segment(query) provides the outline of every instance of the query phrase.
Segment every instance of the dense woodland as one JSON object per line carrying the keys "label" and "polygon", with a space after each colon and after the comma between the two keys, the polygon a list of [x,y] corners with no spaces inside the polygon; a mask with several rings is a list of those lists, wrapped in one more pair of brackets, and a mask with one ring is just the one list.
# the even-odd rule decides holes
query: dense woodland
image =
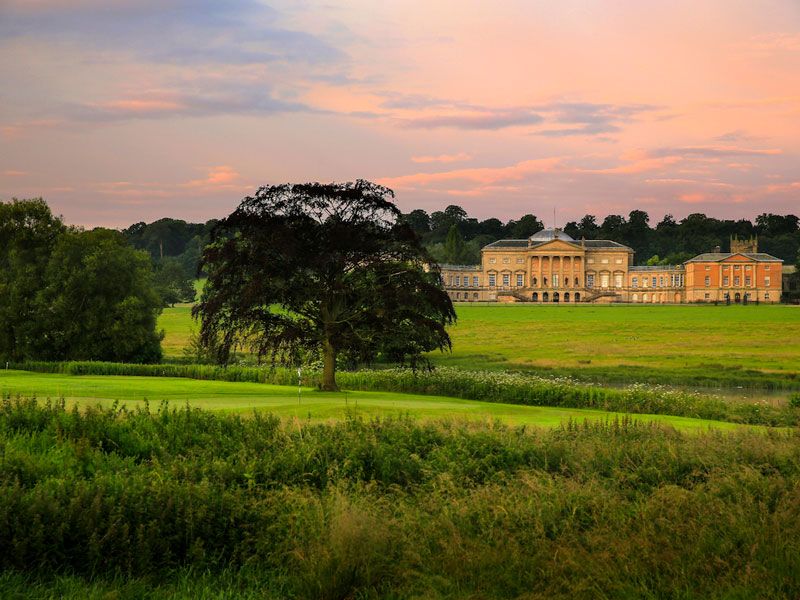
{"label": "dense woodland", "polygon": [[[783,259],[786,264],[796,264],[800,248],[800,218],[794,215],[761,214],[754,220],[723,220],[696,213],[677,222],[670,214],[654,225],[646,211],[634,210],[627,216],[609,215],[602,219],[590,214],[565,224],[563,230],[575,239],[610,239],[634,248],[636,264],[678,264],[700,253],[711,251],[717,246],[728,252],[731,236],[742,238],[758,236],[759,250]],[[481,220],[471,217],[461,206],[451,205],[441,211],[429,213],[418,208],[403,217],[422,238],[429,251],[442,263],[479,263],[480,249],[487,244],[503,238],[526,238],[544,228],[544,222],[531,213],[504,222],[497,218]],[[138,223],[124,230],[123,234],[135,248],[147,250],[156,261],[169,257],[175,257],[189,274],[195,273],[200,251],[216,221],[199,224],[165,218],[149,224]]]}

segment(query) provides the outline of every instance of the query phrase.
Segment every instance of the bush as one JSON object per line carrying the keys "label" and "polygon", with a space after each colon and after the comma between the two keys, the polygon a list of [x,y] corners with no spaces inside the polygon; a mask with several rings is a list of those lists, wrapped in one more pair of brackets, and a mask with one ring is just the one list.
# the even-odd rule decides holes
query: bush
{"label": "bush", "polygon": [[550,431],[450,422],[420,424],[408,419],[358,420],[327,424],[284,423],[273,417],[218,415],[188,408],[67,410],[64,404],[5,399],[0,408],[0,596],[25,597],[33,589],[51,591],[41,597],[61,597],[63,584],[81,598],[81,589],[123,589],[131,597],[143,597],[160,583],[183,590],[179,597],[209,597],[198,584],[221,590],[212,597],[258,597],[330,598],[678,597],[798,597],[800,590],[800,439],[795,431],[684,434],[630,418],[598,423],[570,422]]}

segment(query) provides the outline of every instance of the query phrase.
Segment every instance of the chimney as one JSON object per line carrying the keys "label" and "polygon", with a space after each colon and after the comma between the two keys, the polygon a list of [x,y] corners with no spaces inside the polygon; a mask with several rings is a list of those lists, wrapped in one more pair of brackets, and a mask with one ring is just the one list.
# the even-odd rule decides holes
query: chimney
{"label": "chimney", "polygon": [[713,252],[715,253],[719,253],[721,252],[721,248],[718,244],[716,247],[715,245]]}

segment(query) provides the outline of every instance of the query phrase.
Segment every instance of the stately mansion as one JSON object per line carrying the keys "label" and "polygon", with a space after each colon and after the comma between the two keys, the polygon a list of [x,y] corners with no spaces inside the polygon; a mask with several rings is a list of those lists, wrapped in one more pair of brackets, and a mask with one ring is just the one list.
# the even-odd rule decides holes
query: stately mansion
{"label": "stately mansion", "polygon": [[681,265],[669,266],[633,266],[633,249],[622,244],[607,240],[576,240],[558,229],[545,229],[526,239],[506,239],[489,244],[481,249],[481,265],[442,265],[441,272],[446,291],[454,301],[533,302],[537,303],[620,302],[634,303],[759,302],[774,303],[780,301],[782,281],[782,260],[757,251],[757,240],[731,240],[731,252],[714,251],[698,255]]}

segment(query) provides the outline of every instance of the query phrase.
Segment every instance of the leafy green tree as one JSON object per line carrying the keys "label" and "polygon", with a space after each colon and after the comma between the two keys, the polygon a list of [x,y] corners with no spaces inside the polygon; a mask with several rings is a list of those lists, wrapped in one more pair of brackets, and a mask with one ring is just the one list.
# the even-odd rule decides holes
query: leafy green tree
{"label": "leafy green tree", "polygon": [[24,359],[27,350],[36,338],[34,326],[39,318],[35,301],[36,293],[44,287],[47,264],[54,247],[66,228],[60,218],[54,216],[48,206],[42,199],[22,200],[15,199],[8,203],[0,203],[0,359],[18,361]]}
{"label": "leafy green tree", "polygon": [[412,229],[401,220],[401,214],[392,201],[392,191],[361,179],[353,183],[279,185],[260,188],[253,197],[249,197],[213,231],[211,243],[203,252],[203,265],[209,277],[194,315],[201,318],[200,340],[206,348],[213,349],[218,361],[226,363],[235,347],[247,347],[260,357],[270,356],[272,362],[295,363],[307,352],[323,354],[323,390],[337,390],[335,376],[337,357],[366,361],[380,355],[417,364],[423,352],[451,347],[445,327],[456,319],[452,303],[442,288],[438,269]]}
{"label": "leafy green tree", "polygon": [[37,318],[34,328],[38,334],[31,344],[27,358],[50,360],[100,360],[126,362],[156,362],[161,359],[160,334],[156,332],[156,321],[161,309],[161,299],[153,284],[151,261],[147,253],[133,249],[120,232],[104,229],[89,231],[68,231],[59,236],[47,265],[44,287],[36,294]]}
{"label": "leafy green tree", "polygon": [[403,221],[407,223],[417,234],[421,236],[430,232],[431,228],[431,219],[427,212],[421,209],[416,209],[407,214],[403,215]]}
{"label": "leafy green tree", "polygon": [[173,306],[176,302],[194,302],[196,294],[193,278],[189,277],[184,267],[178,258],[166,257],[155,264],[154,281],[156,288],[162,299],[163,305]]}
{"label": "leafy green tree", "polygon": [[543,224],[534,214],[527,214],[522,216],[519,220],[509,222],[507,227],[509,230],[510,236],[515,239],[523,239],[528,238],[540,230],[545,229]]}
{"label": "leafy green tree", "polygon": [[448,233],[444,248],[446,260],[448,263],[457,264],[463,259],[465,251],[465,245],[464,240],[456,225],[452,225]]}

